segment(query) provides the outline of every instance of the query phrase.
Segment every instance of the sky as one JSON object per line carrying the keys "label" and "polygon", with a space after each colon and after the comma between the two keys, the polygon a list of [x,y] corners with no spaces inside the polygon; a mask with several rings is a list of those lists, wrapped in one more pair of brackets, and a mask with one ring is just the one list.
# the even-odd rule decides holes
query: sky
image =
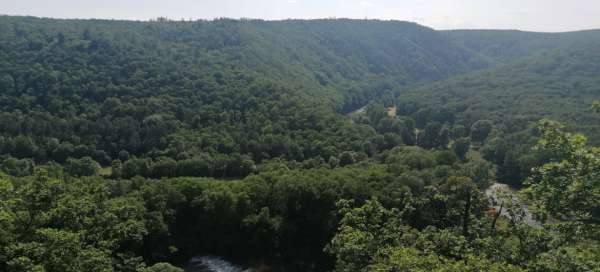
{"label": "sky", "polygon": [[516,29],[532,31],[557,32],[590,29],[600,29],[600,0],[0,0],[0,14],[11,15],[26,15],[57,18],[86,18],[109,19],[146,20],[161,17],[173,19],[210,19],[223,17],[234,18],[254,18],[272,20],[294,18],[298,19],[329,18],[385,19],[411,21],[437,29]]}

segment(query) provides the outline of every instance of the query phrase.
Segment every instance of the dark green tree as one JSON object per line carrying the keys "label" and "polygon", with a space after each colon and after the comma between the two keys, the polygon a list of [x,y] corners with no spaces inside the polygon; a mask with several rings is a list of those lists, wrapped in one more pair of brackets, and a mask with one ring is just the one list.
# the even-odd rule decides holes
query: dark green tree
{"label": "dark green tree", "polygon": [[77,177],[82,176],[93,176],[98,174],[100,169],[100,164],[94,160],[90,157],[87,156],[80,159],[76,159],[72,158],[67,159],[65,170],[70,174]]}
{"label": "dark green tree", "polygon": [[471,130],[471,140],[477,142],[484,142],[492,130],[493,128],[493,123],[489,120],[479,120],[472,125]]}
{"label": "dark green tree", "polygon": [[452,149],[455,154],[462,160],[466,159],[466,155],[470,149],[470,142],[469,138],[466,138],[462,137],[464,138],[459,138],[455,140],[452,144]]}

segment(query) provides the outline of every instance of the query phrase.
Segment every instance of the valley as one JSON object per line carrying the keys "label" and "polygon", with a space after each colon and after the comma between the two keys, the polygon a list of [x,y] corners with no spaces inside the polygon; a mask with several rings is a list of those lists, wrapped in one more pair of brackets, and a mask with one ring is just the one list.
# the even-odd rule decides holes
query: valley
{"label": "valley", "polygon": [[[474,271],[513,272],[596,271],[599,264],[600,144],[600,34],[598,30],[552,33],[494,30],[439,30],[406,21],[341,19],[291,20],[219,19],[194,21],[159,19],[150,21],[59,19],[4,15],[0,17],[0,272],[112,272],[246,271],[308,271]],[[520,188],[499,194],[495,188]]]}

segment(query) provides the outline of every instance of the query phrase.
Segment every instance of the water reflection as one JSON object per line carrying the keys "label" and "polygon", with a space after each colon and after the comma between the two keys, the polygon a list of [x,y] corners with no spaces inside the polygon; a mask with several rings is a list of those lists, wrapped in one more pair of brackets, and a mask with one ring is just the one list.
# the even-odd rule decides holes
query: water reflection
{"label": "water reflection", "polygon": [[245,270],[219,257],[213,256],[197,256],[192,258],[188,264],[186,271],[191,272],[252,272],[248,269]]}

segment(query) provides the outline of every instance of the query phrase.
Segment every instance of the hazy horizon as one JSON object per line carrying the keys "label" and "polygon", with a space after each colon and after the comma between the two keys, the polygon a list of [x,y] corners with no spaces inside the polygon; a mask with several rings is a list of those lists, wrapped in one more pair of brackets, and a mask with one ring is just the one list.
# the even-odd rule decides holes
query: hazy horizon
{"label": "hazy horizon", "polygon": [[285,21],[291,21],[295,20],[300,21],[325,20],[365,20],[399,22],[405,22],[418,24],[422,26],[431,28],[435,30],[442,31],[465,30],[473,30],[510,31],[532,32],[543,33],[556,33],[575,32],[600,30],[600,27],[594,28],[588,28],[558,31],[541,31],[511,28],[454,28],[442,29],[436,28],[417,22],[405,20],[397,19],[364,18],[331,17],[315,18],[296,18],[274,19],[252,18],[242,17],[238,18],[226,17],[204,18],[187,19],[183,18],[178,19],[166,17],[157,17],[146,19],[97,18],[87,18],[71,17],[67,18],[59,17],[53,17],[29,15],[9,14],[0,14],[0,16],[25,17],[30,17],[43,19],[66,20],[92,20],[119,21],[142,22],[149,22],[164,18],[171,21],[175,21],[184,20],[189,22],[198,21],[213,21],[222,19],[239,20],[260,20],[272,22]]}
{"label": "hazy horizon", "polygon": [[559,1],[537,0],[507,0],[501,1],[451,0],[406,0],[401,3],[391,0],[329,0],[325,1],[309,0],[234,0],[208,1],[180,0],[173,1],[155,0],[139,0],[119,1],[115,0],[95,1],[85,1],[55,0],[50,3],[38,0],[3,0],[3,5],[0,9],[0,14],[16,16],[29,16],[65,19],[108,19],[145,21],[161,17],[177,20],[188,20],[226,18],[238,19],[243,18],[268,20],[345,18],[352,19],[372,19],[406,21],[413,22],[439,30],[460,29],[505,29],[542,32],[562,32],[595,29],[600,28],[600,2],[589,0]]}

